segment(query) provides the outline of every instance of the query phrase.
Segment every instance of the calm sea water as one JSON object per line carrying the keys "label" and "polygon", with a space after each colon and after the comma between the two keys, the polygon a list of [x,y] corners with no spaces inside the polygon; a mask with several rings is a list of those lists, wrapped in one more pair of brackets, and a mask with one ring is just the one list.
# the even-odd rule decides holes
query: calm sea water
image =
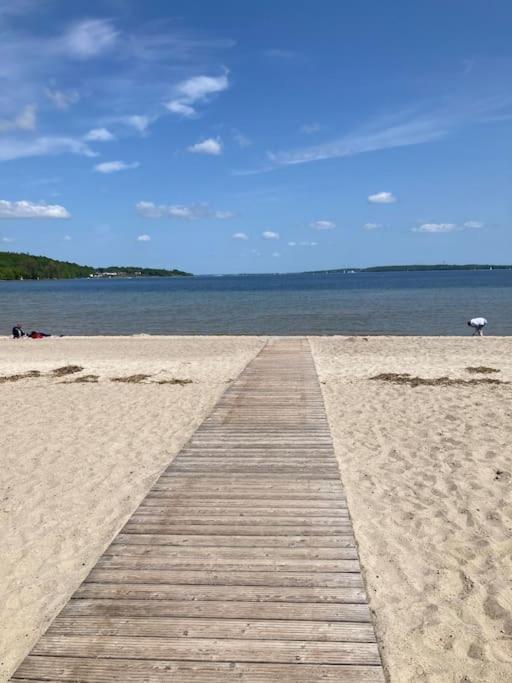
{"label": "calm sea water", "polygon": [[489,321],[488,334],[512,336],[512,271],[490,271],[428,272],[227,276],[201,276],[186,278],[148,278],[132,279],[0,282],[0,334],[9,334],[12,323],[20,321],[28,330],[36,329],[64,335],[117,334],[349,334],[466,335],[470,332],[464,321],[471,317],[484,315]]}

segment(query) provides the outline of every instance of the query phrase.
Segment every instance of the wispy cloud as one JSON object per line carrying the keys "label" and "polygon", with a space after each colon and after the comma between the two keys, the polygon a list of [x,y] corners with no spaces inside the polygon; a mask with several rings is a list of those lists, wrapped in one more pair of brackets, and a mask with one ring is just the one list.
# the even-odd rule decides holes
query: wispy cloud
{"label": "wispy cloud", "polygon": [[263,232],[262,233],[262,238],[266,240],[279,240],[281,235],[277,232],[271,231],[265,231]]}
{"label": "wispy cloud", "polygon": [[233,239],[238,240],[248,240],[249,238],[247,234],[243,232],[237,232],[232,235],[232,237]]}
{"label": "wispy cloud", "polygon": [[416,232],[433,233],[441,233],[452,232],[458,230],[459,228],[457,224],[451,223],[424,223],[411,229]]}
{"label": "wispy cloud", "polygon": [[368,202],[372,203],[383,204],[387,204],[396,203],[397,200],[393,193],[387,191],[383,191],[368,196]]}
{"label": "wispy cloud", "polygon": [[94,166],[94,171],[104,174],[108,174],[125,170],[134,169],[140,166],[139,162],[127,162],[116,160],[117,161],[103,162]]}
{"label": "wispy cloud", "polygon": [[5,243],[11,243],[15,242],[14,238],[4,236],[0,238],[0,242]]}
{"label": "wispy cloud", "polygon": [[0,119],[0,133],[16,130],[29,131],[36,129],[36,105],[26,105],[19,114],[10,119]]}
{"label": "wispy cloud", "polygon": [[103,128],[98,128],[92,129],[84,136],[84,140],[94,142],[112,141],[115,140],[115,136],[106,128],[102,127]]}
{"label": "wispy cloud", "polygon": [[[468,123],[487,122],[502,120],[511,116],[512,96],[503,93],[503,88],[494,96],[482,94],[486,90],[482,88],[473,92],[468,91],[442,100],[435,103],[429,102],[418,103],[410,108],[376,119],[343,135],[319,144],[288,150],[267,152],[267,162],[253,169],[233,171],[233,175],[249,175],[269,172],[279,167],[309,163],[330,159],[348,157],[364,153],[428,143],[440,140],[451,132]],[[308,132],[312,128],[306,128],[302,132]]]}
{"label": "wispy cloud", "polygon": [[315,241],[298,241],[300,242],[293,241],[289,241],[287,246],[294,247],[314,247],[318,245],[319,244]]}
{"label": "wispy cloud", "polygon": [[412,228],[412,231],[426,233],[443,233],[467,230],[468,229],[479,229],[484,227],[484,223],[479,221],[467,221],[460,225],[455,223],[422,223]]}
{"label": "wispy cloud", "polygon": [[65,91],[53,90],[46,88],[44,92],[46,96],[54,105],[58,109],[64,111],[68,110],[70,106],[77,103],[80,99],[80,94],[75,90]]}
{"label": "wispy cloud", "polygon": [[189,118],[195,117],[197,113],[196,105],[207,102],[212,96],[229,88],[229,82],[227,74],[223,74],[219,76],[212,76],[200,75],[183,81],[176,86],[175,91],[175,96],[172,100],[168,101],[165,105],[170,112],[176,114]]}
{"label": "wispy cloud", "polygon": [[137,236],[136,240],[140,242],[147,242],[151,241],[151,236],[147,234],[142,234],[138,236]]}
{"label": "wispy cloud", "polygon": [[332,221],[328,220],[318,220],[311,223],[310,222],[310,227],[316,230],[322,231],[323,230],[330,230],[335,228],[337,224]]}
{"label": "wispy cloud", "polygon": [[[218,75],[190,76],[191,72],[202,74],[206,64],[218,70],[217,53],[233,46],[233,41],[202,36],[198,36],[163,19],[134,26],[130,31],[122,28],[116,20],[90,16],[62,27],[62,17],[49,14],[47,22],[27,21],[17,18],[30,13],[41,12],[42,6],[54,4],[54,0],[0,0],[0,20],[2,24],[2,39],[0,43],[0,121],[9,123],[2,131],[21,129],[15,121],[22,109],[28,105],[38,105],[43,109],[51,102],[56,108],[64,110],[77,102],[81,94],[87,95],[88,116],[95,117],[97,127],[118,124],[144,134],[149,127],[164,111],[162,103],[170,95],[183,104],[181,115],[190,114],[228,86],[227,71]],[[147,110],[133,113],[134,106],[142,101]],[[44,118],[46,125],[62,124],[63,120]]]}
{"label": "wispy cloud", "polygon": [[290,165],[306,163],[334,158],[346,157],[367,152],[418,144],[432,141],[443,137],[447,132],[447,127],[440,119],[428,117],[419,117],[393,125],[389,125],[381,128],[376,123],[364,130],[356,131],[340,138],[321,144],[289,151],[275,152],[268,152],[269,159],[276,165]]}
{"label": "wispy cloud", "polygon": [[366,223],[362,226],[364,230],[370,231],[377,230],[383,227],[383,225],[378,223],[374,223],[368,222],[370,223]]}
{"label": "wispy cloud", "polygon": [[233,139],[239,147],[244,148],[251,146],[253,141],[249,138],[238,130],[234,129],[232,133]]}
{"label": "wispy cloud", "polygon": [[68,137],[48,136],[34,138],[29,140],[17,138],[0,138],[0,161],[4,161],[30,157],[40,156],[55,155],[67,153],[88,157],[94,157],[98,155],[92,150],[88,146],[84,141]]}
{"label": "wispy cloud", "polygon": [[188,147],[188,151],[195,154],[201,154],[217,156],[222,154],[223,148],[222,142],[219,138],[215,139],[209,138],[202,141],[192,145]]}
{"label": "wispy cloud", "polygon": [[156,204],[154,202],[140,201],[136,205],[136,211],[142,216],[155,219],[162,218],[169,218],[189,220],[196,220],[206,218],[211,218],[219,220],[226,220],[232,218],[234,214],[228,211],[221,211],[213,210],[206,205],[200,205],[186,206],[182,205]]}
{"label": "wispy cloud", "polygon": [[109,50],[113,49],[119,37],[120,33],[115,27],[112,21],[105,19],[88,19],[79,21],[72,25],[56,44],[55,49],[74,58],[81,60],[88,60],[99,56]]}
{"label": "wispy cloud", "polygon": [[62,206],[58,205],[51,205],[43,203],[35,203],[24,200],[18,201],[0,200],[0,219],[22,219],[41,218],[64,219],[70,218],[70,214],[68,210]]}

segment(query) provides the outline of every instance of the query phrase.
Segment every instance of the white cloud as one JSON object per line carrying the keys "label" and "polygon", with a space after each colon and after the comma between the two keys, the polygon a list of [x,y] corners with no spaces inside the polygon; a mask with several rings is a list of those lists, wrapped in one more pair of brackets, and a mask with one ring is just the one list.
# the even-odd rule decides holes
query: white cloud
{"label": "white cloud", "polygon": [[289,241],[288,244],[288,246],[293,247],[297,246],[297,243],[294,241]]}
{"label": "white cloud", "polygon": [[90,141],[99,141],[97,142],[106,141],[111,141],[115,139],[114,135],[106,128],[96,128],[90,130],[84,137],[85,140]]}
{"label": "white cloud", "polygon": [[4,161],[28,157],[54,155],[65,153],[69,153],[89,157],[93,157],[98,156],[83,141],[65,137],[47,136],[49,137],[41,137],[30,140],[23,140],[16,138],[0,138],[0,161]]}
{"label": "white cloud", "polygon": [[46,88],[44,92],[47,98],[52,101],[56,108],[63,111],[67,110],[72,105],[78,102],[80,98],[79,94],[76,90],[66,91],[53,90]]}
{"label": "white cloud", "polygon": [[151,117],[146,115],[137,115],[116,116],[105,118],[105,122],[115,124],[120,124],[126,126],[135,130],[144,136],[152,122],[159,117],[155,116]]}
{"label": "white cloud", "polygon": [[234,213],[227,211],[215,211],[211,209],[206,205],[185,206],[181,205],[172,205],[162,204],[158,205],[152,202],[140,201],[136,205],[136,209],[139,214],[147,218],[173,218],[189,220],[197,220],[203,218],[211,218],[221,220],[225,220],[233,217]]}
{"label": "white cloud", "polygon": [[479,229],[484,227],[484,223],[477,221],[466,221],[464,224],[460,225],[453,223],[436,223],[424,222],[411,229],[415,232],[430,233],[444,233],[458,231],[462,231],[466,229]]}
{"label": "white cloud", "polygon": [[188,104],[177,100],[168,102],[165,106],[170,112],[184,116],[190,118],[195,116],[196,112],[194,108]]}
{"label": "white cloud", "polygon": [[222,154],[223,147],[222,146],[222,142],[218,139],[209,138],[200,142],[188,147],[188,151],[192,153],[201,154],[212,155],[216,156]]}
{"label": "white cloud", "polygon": [[390,192],[380,192],[375,194],[368,196],[368,201],[371,203],[388,204],[395,203],[397,200],[395,196]]}
{"label": "white cloud", "polygon": [[131,116],[124,117],[123,120],[126,124],[134,128],[141,133],[145,132],[151,123],[151,119],[147,116],[143,115],[129,115]]}
{"label": "white cloud", "polygon": [[62,238],[66,241],[71,241],[72,239],[73,238],[69,235],[64,235],[64,238]]}
{"label": "white cloud", "polygon": [[189,101],[199,101],[213,94],[226,90],[229,86],[227,74],[216,77],[206,76],[203,75],[191,78],[180,83],[177,87],[177,92]]}
{"label": "white cloud", "polygon": [[299,246],[303,246],[312,247],[317,246],[318,243],[314,241],[302,241],[298,243]]}
{"label": "white cloud", "polygon": [[139,162],[131,162],[129,163],[121,161],[112,161],[110,162],[103,162],[94,166],[94,170],[103,174],[108,174],[124,170],[134,169],[140,166]]}
{"label": "white cloud", "polygon": [[0,119],[0,133],[7,132],[14,130],[30,131],[35,129],[36,125],[36,105],[27,105],[18,115],[10,119]]}
{"label": "white cloud", "polygon": [[386,120],[374,123],[362,129],[352,132],[341,138],[322,144],[295,150],[274,153],[270,152],[268,156],[274,165],[291,165],[311,162],[334,158],[346,157],[368,152],[424,143],[442,138],[448,132],[449,124],[442,116],[427,116],[415,118],[400,115],[392,120]]}
{"label": "white cloud", "polygon": [[374,223],[365,223],[363,226],[364,229],[370,231],[379,229],[383,227],[383,225],[382,224]]}
{"label": "white cloud", "polygon": [[6,237],[2,237],[1,239],[0,237],[0,242],[5,243],[11,243],[15,242],[14,238]]}
{"label": "white cloud", "polygon": [[89,19],[80,21],[74,24],[61,39],[61,49],[70,56],[81,60],[85,60],[97,57],[103,53],[113,48],[119,36],[119,32],[115,29],[111,21],[104,19]]}
{"label": "white cloud", "polygon": [[459,229],[457,224],[451,223],[424,223],[419,226],[411,229],[416,232],[433,233],[443,233],[455,231]]}
{"label": "white cloud", "polygon": [[150,235],[146,234],[142,234],[136,237],[137,241],[142,242],[147,242],[151,241],[151,239]]}
{"label": "white cloud", "polygon": [[327,220],[318,220],[311,223],[310,222],[310,227],[316,230],[328,230],[333,229],[337,226],[334,222]]}
{"label": "white cloud", "polygon": [[42,203],[33,203],[25,200],[17,201],[0,200],[0,219],[15,219],[20,218],[24,219],[37,218],[42,218],[63,219],[70,218],[70,213],[63,206],[57,205],[50,205]]}
{"label": "white cloud", "polygon": [[224,74],[216,77],[202,75],[190,78],[178,84],[175,89],[176,97],[165,104],[166,108],[173,113],[189,118],[196,116],[197,112],[193,105],[197,103],[205,102],[213,95],[221,92],[225,90],[229,87],[228,75]]}
{"label": "white cloud", "polygon": [[280,252],[275,251],[275,252],[272,253],[272,257],[276,258],[280,257]]}
{"label": "white cloud", "polygon": [[268,240],[276,240],[280,239],[280,234],[276,232],[272,231],[264,231],[262,234],[263,239]]}
{"label": "white cloud", "polygon": [[248,240],[249,238],[247,234],[243,232],[237,232],[232,235],[232,238],[238,240]]}

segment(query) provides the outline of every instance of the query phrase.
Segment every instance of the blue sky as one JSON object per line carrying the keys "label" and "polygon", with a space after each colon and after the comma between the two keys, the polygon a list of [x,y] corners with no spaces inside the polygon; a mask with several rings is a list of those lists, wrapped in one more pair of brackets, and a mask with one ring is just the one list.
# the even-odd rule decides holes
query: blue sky
{"label": "blue sky", "polygon": [[283,0],[100,1],[0,0],[0,249],[35,253],[95,265],[123,264],[182,268],[198,273],[273,272],[399,263],[468,262],[512,262],[512,8],[510,1],[431,0],[427,3],[323,0],[290,2]]}

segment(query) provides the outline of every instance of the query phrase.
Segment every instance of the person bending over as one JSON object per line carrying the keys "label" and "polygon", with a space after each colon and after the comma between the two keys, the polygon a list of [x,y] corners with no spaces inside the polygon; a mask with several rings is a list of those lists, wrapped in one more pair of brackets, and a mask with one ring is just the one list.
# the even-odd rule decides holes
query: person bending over
{"label": "person bending over", "polygon": [[474,329],[473,336],[477,335],[478,336],[483,336],[483,329],[487,324],[487,320],[482,317],[478,317],[472,319],[467,322],[468,326],[472,327]]}

